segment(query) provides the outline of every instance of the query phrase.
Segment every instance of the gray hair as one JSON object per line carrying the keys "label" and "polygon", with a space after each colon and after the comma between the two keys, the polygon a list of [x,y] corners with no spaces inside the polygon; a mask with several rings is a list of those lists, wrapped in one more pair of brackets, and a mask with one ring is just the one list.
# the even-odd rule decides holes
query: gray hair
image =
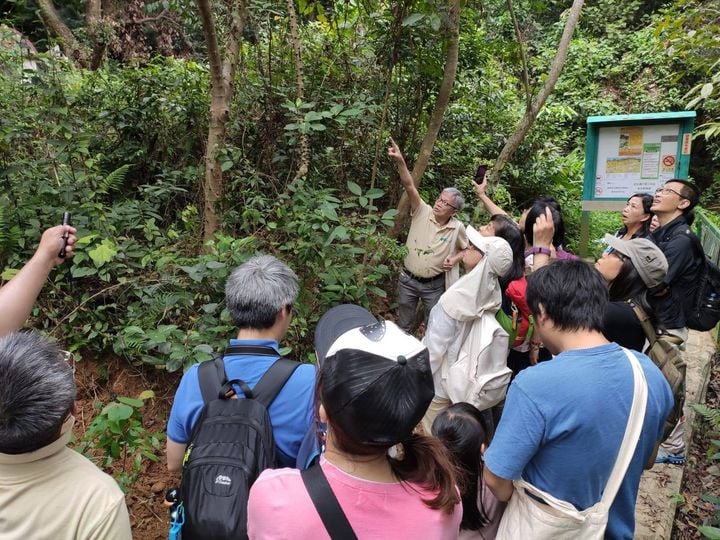
{"label": "gray hair", "polygon": [[457,189],[453,187],[448,187],[443,190],[443,193],[448,193],[453,196],[455,201],[454,205],[458,212],[462,210],[464,206],[465,202],[464,197],[461,192]]}
{"label": "gray hair", "polygon": [[76,388],[72,368],[65,362],[59,347],[36,332],[14,332],[0,339],[0,423],[0,453],[17,454],[31,452],[48,445],[59,437],[62,425],[73,406],[76,396]]}
{"label": "gray hair", "polygon": [[235,323],[238,328],[266,329],[271,327],[275,322],[277,314],[282,308],[293,304],[299,292],[298,279],[295,273],[285,264],[271,255],[260,255],[252,258],[235,269],[228,279],[225,289],[225,295],[227,307]]}

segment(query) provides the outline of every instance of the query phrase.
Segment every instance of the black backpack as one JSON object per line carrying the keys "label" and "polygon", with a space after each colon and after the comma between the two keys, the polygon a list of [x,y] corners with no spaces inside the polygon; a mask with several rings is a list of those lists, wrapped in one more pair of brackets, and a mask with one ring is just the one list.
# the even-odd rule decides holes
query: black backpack
{"label": "black backpack", "polygon": [[[240,379],[227,380],[222,357],[200,364],[198,371],[200,387],[205,405],[193,431],[183,462],[181,495],[185,518],[182,533],[183,540],[203,539],[216,540],[247,538],[247,509],[249,489],[262,471],[275,466],[275,446],[271,423],[267,409],[300,363],[281,357],[271,366],[252,390]],[[226,349],[226,354],[243,354],[278,356],[277,352],[270,347],[234,346]],[[235,392],[232,385],[240,387],[246,399],[233,399]]]}
{"label": "black backpack", "polygon": [[707,331],[713,329],[720,320],[720,269],[706,256],[699,240],[696,236],[691,234],[690,236],[698,256],[702,258],[702,265],[699,271],[696,294],[692,299],[692,303],[686,307],[686,323],[689,328],[701,331]]}

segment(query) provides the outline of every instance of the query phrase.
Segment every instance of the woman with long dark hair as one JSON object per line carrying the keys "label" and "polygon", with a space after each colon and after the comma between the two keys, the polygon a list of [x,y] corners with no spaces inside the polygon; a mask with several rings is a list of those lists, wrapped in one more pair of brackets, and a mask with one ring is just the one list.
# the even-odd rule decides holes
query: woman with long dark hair
{"label": "woman with long dark hair", "polygon": [[624,240],[629,240],[635,238],[648,238],[650,235],[650,228],[653,215],[651,208],[653,201],[653,195],[646,193],[634,193],[627,201],[622,213],[622,217],[623,227],[616,232],[615,236]]}
{"label": "woman with long dark hair", "polygon": [[452,453],[457,470],[463,508],[463,515],[460,527],[460,540],[488,540],[495,538],[500,520],[506,504],[498,501],[484,483],[482,475],[483,467],[482,455],[489,442],[489,431],[482,413],[476,407],[464,402],[449,406],[437,416],[432,425],[432,432]]}
{"label": "woman with long dark hair", "polygon": [[[449,453],[437,439],[413,432],[433,397],[433,382],[427,350],[420,342],[389,321],[378,321],[360,306],[344,305],[329,310],[318,323],[315,336],[316,352],[320,369],[316,393],[319,402],[318,416],[327,426],[326,448],[316,468],[310,470],[325,478],[356,538],[456,539],[459,529],[461,510],[454,469]],[[251,489],[248,508],[248,534],[251,539],[291,538],[312,540],[331,538],[297,469],[264,470]]]}

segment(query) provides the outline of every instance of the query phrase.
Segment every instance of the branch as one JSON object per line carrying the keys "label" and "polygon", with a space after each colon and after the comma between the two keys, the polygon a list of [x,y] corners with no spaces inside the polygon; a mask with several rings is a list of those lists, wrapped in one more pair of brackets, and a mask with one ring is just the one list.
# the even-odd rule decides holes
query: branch
{"label": "branch", "polygon": [[[451,0],[449,7],[449,43],[442,81],[434,108],[429,121],[427,130],[411,173],[415,185],[417,188],[428,164],[430,155],[438,136],[454,84],[457,69],[459,50],[459,34],[460,0]],[[405,224],[409,215],[410,206],[407,195],[403,192],[398,205],[398,211],[393,228],[389,233],[390,236],[397,236]]]}
{"label": "branch", "polygon": [[518,23],[517,21],[512,3],[512,0],[507,0],[507,4],[515,32],[522,65],[522,81],[525,89],[526,99],[526,110],[530,110],[532,106],[532,96],[529,81],[528,63],[524,44]]}
{"label": "branch", "polygon": [[584,0],[574,0],[555,56],[551,65],[545,84],[533,102],[531,108],[527,110],[516,129],[515,133],[509,138],[500,153],[489,176],[489,182],[497,182],[500,173],[515,151],[519,146],[530,129],[547,99],[552,92],[565,64],[571,39],[579,19]]}

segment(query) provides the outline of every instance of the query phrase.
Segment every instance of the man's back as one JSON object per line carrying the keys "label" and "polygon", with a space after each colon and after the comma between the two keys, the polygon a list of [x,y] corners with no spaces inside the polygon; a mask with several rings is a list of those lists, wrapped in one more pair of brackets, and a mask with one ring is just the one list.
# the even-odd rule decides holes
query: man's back
{"label": "man's back", "polygon": [[[562,353],[552,360],[522,372],[512,384],[497,433],[486,455],[486,464],[493,473],[504,478],[523,478],[539,488],[582,509],[592,506],[600,499],[620,447],[628,417],[633,395],[633,376],[629,361],[621,348],[613,343],[593,348],[570,350]],[[610,538],[632,538],[634,527],[634,507],[642,469],[660,436],[663,422],[673,403],[671,392],[661,373],[646,356],[638,354],[648,385],[648,402],[642,434],[624,481],[612,507],[606,536]]]}
{"label": "man's back", "polygon": [[124,495],[113,479],[101,471],[87,459],[66,446],[70,436],[70,432],[38,451],[18,455],[0,454],[0,537],[4,540],[47,538],[58,540],[131,540],[130,525]]}
{"label": "man's back", "polygon": [[[309,427],[313,412],[313,393],[315,381],[315,369],[313,365],[305,364],[298,367],[271,405],[268,410],[272,422],[279,465],[294,467],[300,444]],[[198,366],[193,366],[183,377],[176,393],[168,424],[168,437],[175,442],[188,444],[194,427],[200,415],[204,404],[200,390],[198,378]],[[253,388],[277,358],[272,356],[240,355],[230,355],[225,357],[225,370],[229,379],[241,379]],[[230,340],[230,345],[246,345],[271,347],[277,350],[279,344],[270,340]]]}

